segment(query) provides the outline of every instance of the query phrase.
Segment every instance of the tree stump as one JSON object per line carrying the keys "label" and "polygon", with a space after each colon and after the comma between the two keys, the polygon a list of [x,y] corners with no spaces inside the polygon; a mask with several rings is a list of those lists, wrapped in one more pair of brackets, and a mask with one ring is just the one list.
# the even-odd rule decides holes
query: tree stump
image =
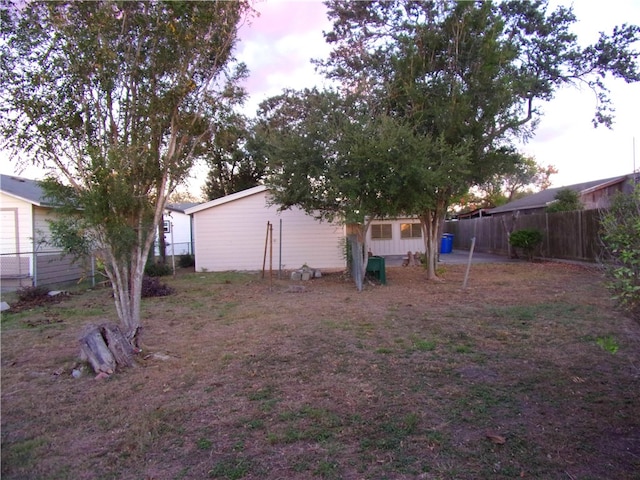
{"label": "tree stump", "polygon": [[81,357],[89,362],[97,374],[103,372],[109,374],[113,373],[119,368],[129,367],[133,365],[133,356],[134,352],[133,348],[117,325],[105,323],[98,325],[89,325],[79,341],[81,349]]}

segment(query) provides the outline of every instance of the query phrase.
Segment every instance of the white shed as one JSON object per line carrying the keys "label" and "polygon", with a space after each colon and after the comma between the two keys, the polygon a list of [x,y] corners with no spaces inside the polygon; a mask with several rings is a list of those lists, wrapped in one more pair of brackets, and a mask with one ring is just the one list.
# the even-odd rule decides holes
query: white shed
{"label": "white shed", "polygon": [[372,221],[367,234],[367,245],[372,254],[378,256],[389,256],[406,255],[408,251],[415,252],[424,252],[425,248],[423,233],[419,219],[412,217],[376,220]]}
{"label": "white shed", "polygon": [[297,207],[279,212],[277,205],[270,205],[268,187],[259,186],[210,201],[185,210],[186,214],[193,215],[193,230],[196,271],[223,271],[230,270],[253,271],[261,270],[265,259],[265,247],[267,240],[267,225],[269,221],[272,226],[271,246],[267,246],[266,266],[269,267],[269,255],[272,251],[273,269],[297,269],[305,264],[314,268],[335,270],[346,268],[346,261],[344,255],[345,229],[343,225],[318,221]]}

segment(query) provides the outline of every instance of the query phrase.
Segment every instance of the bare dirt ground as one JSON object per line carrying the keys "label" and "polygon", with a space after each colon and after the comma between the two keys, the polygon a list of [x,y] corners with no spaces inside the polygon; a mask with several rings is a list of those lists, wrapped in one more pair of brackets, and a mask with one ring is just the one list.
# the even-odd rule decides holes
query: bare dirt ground
{"label": "bare dirt ground", "polygon": [[136,366],[99,381],[89,372],[76,379],[71,372],[79,367],[77,339],[86,323],[116,319],[108,289],[75,293],[62,302],[2,315],[2,479],[11,479],[403,479],[640,479],[640,326],[616,312],[597,270],[554,263],[475,264],[466,290],[461,289],[465,265],[444,265],[441,282],[427,283],[421,268],[388,267],[386,287],[370,283],[359,293],[348,278],[336,273],[308,282],[261,279],[259,275],[191,273],[164,280],[177,290],[173,296],[143,300],[143,349]]}

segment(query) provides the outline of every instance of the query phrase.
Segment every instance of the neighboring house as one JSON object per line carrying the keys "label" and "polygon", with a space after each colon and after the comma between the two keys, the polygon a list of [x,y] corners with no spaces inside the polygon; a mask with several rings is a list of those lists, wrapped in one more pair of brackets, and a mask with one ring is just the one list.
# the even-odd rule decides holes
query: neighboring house
{"label": "neighboring house", "polygon": [[13,176],[0,175],[0,279],[3,290],[26,286],[36,285],[40,286],[73,281],[82,277],[85,271],[80,263],[72,264],[72,257],[62,257],[59,249],[49,245],[50,233],[48,220],[54,219],[53,206],[45,200],[42,190],[37,181]]}
{"label": "neighboring house", "polygon": [[[224,271],[228,270],[259,271],[271,264],[274,270],[285,269],[298,269],[305,264],[313,268],[332,270],[343,269],[347,266],[344,252],[345,238],[345,229],[343,225],[317,220],[297,207],[279,212],[277,205],[272,205],[267,187],[258,186],[186,209],[185,213],[193,216],[193,234],[196,271]],[[271,245],[267,234],[269,221],[272,226]]]}
{"label": "neighboring house", "polygon": [[414,217],[407,217],[405,218],[389,219],[372,221],[368,230],[366,241],[368,250],[374,255],[379,256],[391,256],[406,255],[408,251],[415,252],[425,252],[425,245],[420,220]]}
{"label": "neighboring house", "polygon": [[[185,203],[167,204],[164,214],[163,221],[163,227],[166,247],[165,250],[167,256],[177,255],[176,256],[193,254],[193,250],[192,217],[184,212],[188,209],[196,206],[200,203],[190,202]],[[156,243],[156,254],[158,254],[158,247]]]}
{"label": "neighboring house", "polygon": [[560,190],[569,189],[578,193],[585,210],[607,208],[610,204],[611,197],[617,192],[629,192],[633,187],[633,182],[640,180],[637,173],[621,176],[587,182],[556,188],[550,188],[486,211],[487,215],[526,214],[541,213],[555,200],[555,196]]}

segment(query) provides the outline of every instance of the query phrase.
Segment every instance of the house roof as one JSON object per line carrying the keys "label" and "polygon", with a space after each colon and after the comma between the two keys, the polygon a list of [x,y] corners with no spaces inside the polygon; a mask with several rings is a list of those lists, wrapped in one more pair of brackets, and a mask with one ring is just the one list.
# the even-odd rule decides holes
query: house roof
{"label": "house roof", "polygon": [[268,187],[261,185],[238,192],[203,203],[190,208],[185,209],[184,213],[189,215],[211,208],[230,202],[266,191]]}
{"label": "house roof", "polygon": [[181,213],[186,213],[186,210],[195,206],[200,205],[200,203],[198,202],[182,202],[184,203],[167,204],[166,207],[167,210],[176,212]]}
{"label": "house roof", "polygon": [[557,193],[562,190],[569,189],[581,194],[585,194],[595,190],[626,181],[629,177],[627,174],[622,176],[614,177],[586,182],[554,188],[549,188],[536,193],[513,201],[501,206],[488,210],[487,214],[494,214],[520,210],[524,210],[542,208],[547,206],[554,201]]}
{"label": "house roof", "polygon": [[18,177],[6,175],[0,175],[0,191],[8,195],[25,201],[37,206],[53,206],[50,202],[45,201],[44,192],[39,183],[39,181]]}

